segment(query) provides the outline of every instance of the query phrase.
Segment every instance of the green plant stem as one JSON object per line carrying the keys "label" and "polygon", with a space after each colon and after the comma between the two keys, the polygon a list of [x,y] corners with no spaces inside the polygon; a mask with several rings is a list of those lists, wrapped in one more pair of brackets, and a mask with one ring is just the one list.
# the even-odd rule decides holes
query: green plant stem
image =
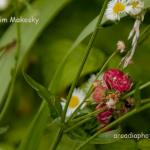
{"label": "green plant stem", "polygon": [[64,131],[64,127],[63,127],[61,128],[60,128],[57,136],[54,143],[51,148],[51,150],[56,150],[57,147],[63,135]]}
{"label": "green plant stem", "polygon": [[78,145],[80,146],[76,148],[76,150],[80,150],[82,148],[97,136],[101,133],[115,126],[121,122],[124,121],[131,116],[144,110],[150,108],[150,103],[146,105],[145,105],[138,109],[134,109],[128,113],[119,118],[108,125],[100,130],[92,136],[89,138],[84,142],[80,145]]}
{"label": "green plant stem", "polygon": [[145,40],[146,39],[150,36],[149,31],[150,33],[150,25],[149,25],[146,27],[145,28],[143,32],[142,30],[141,37],[139,40],[138,45],[141,45]]}
{"label": "green plant stem", "polygon": [[[93,88],[92,84],[88,91],[86,95],[86,96],[82,102],[76,109],[72,114],[69,119],[68,121],[70,121],[77,113],[84,103],[87,98],[91,95]],[[106,61],[103,65],[98,73],[97,73],[95,81],[96,80],[97,80],[102,73],[103,71],[111,60],[117,53],[118,51],[117,50],[113,52]]]}
{"label": "green plant stem", "polygon": [[143,104],[148,103],[150,103],[150,98],[148,98],[141,100],[142,105]]}
{"label": "green plant stem", "polygon": [[90,120],[91,120],[91,116],[90,118],[86,118],[77,123],[76,123],[72,126],[69,128],[65,130],[65,134],[66,133],[72,130],[86,122]]}
{"label": "green plant stem", "polygon": [[[18,22],[16,25],[17,40],[17,44],[15,56],[15,64],[13,69],[12,70],[12,78],[9,89],[7,99],[6,97],[6,101],[2,110],[0,114],[0,125],[3,124],[3,120],[4,121],[8,111],[9,111],[9,109],[12,97],[14,86],[16,80],[17,70],[19,58],[20,50],[21,37],[20,36],[20,25]],[[18,8],[17,5],[18,7],[17,0],[16,3],[16,16],[19,16]]]}
{"label": "green plant stem", "polygon": [[[74,125],[69,128],[68,127],[65,131],[65,133],[70,131],[81,125],[86,122],[90,120],[98,114],[106,110],[106,108],[103,108],[105,109],[95,111],[87,115],[85,115],[79,118],[72,120],[73,123],[74,121],[78,123],[74,123]],[[80,119],[80,120],[79,121],[79,119]],[[80,122],[77,122],[78,121]]]}
{"label": "green plant stem", "polygon": [[73,123],[84,119],[89,117],[97,115],[97,114],[103,112],[101,111],[105,111],[105,108],[101,110],[97,110],[86,115],[84,115],[78,118],[76,118],[70,121],[69,123]]}
{"label": "green plant stem", "polygon": [[[89,43],[87,47],[87,51],[86,49],[85,53],[83,57],[83,61],[82,59],[81,64],[78,71],[74,81],[73,82],[68,94],[66,104],[62,115],[61,120],[65,127],[65,125],[66,115],[69,103],[70,103],[70,100],[72,96],[73,91],[75,87],[80,76],[84,66],[89,55],[91,50],[94,43],[94,41],[99,30],[98,28],[101,23],[101,22],[103,18],[103,16],[105,12],[105,10],[107,6],[107,4],[109,0],[105,0],[102,8],[100,12],[98,20],[96,26],[92,35],[90,39]],[[54,145],[55,145],[52,150],[54,150],[58,147],[57,146],[63,135],[63,132],[64,128],[63,126],[60,130],[60,132],[58,134],[59,137],[56,139]]]}
{"label": "green plant stem", "polygon": [[92,35],[90,39],[89,43],[87,47],[87,51],[86,49],[85,53],[83,57],[83,60],[80,62],[82,62],[80,66],[74,81],[73,82],[73,83],[70,89],[69,93],[67,97],[67,100],[64,110],[62,117],[62,121],[65,121],[66,114],[70,100],[71,100],[72,94],[75,87],[80,76],[85,64],[91,50],[94,43],[94,41],[99,30],[98,28],[101,23],[102,20],[105,12],[105,10],[107,6],[107,4],[109,0],[105,0],[102,8],[100,12],[98,20],[96,26]]}
{"label": "green plant stem", "polygon": [[[141,90],[149,86],[150,86],[150,81],[144,84],[139,87],[139,90]],[[133,90],[127,94],[123,96],[123,99],[128,97],[134,94],[135,92],[135,90]]]}
{"label": "green plant stem", "polygon": [[[71,120],[70,123],[76,123],[78,120],[79,122],[66,130],[65,132],[68,132],[77,127],[81,125],[87,121],[88,121],[93,118],[90,117],[96,117],[94,116],[104,111],[106,110],[104,109],[102,110],[98,110],[91,113],[87,115],[82,116],[76,119]],[[142,105],[143,104],[148,103],[150,103],[150,98],[145,99],[141,100]]]}

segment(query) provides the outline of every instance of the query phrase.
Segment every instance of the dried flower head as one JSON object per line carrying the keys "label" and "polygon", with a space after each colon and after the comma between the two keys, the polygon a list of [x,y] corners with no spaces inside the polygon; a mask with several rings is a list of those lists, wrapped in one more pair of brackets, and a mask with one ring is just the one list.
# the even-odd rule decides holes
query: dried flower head
{"label": "dried flower head", "polygon": [[109,108],[115,108],[116,107],[116,103],[119,102],[120,94],[119,92],[113,92],[115,93],[111,93],[106,96],[107,102],[106,101],[106,106]]}
{"label": "dried flower head", "polygon": [[106,102],[106,106],[109,108],[115,108],[116,102],[114,99],[110,99]]}
{"label": "dried flower head", "polygon": [[124,52],[126,47],[124,42],[122,41],[118,41],[117,44],[117,50],[121,53],[123,53]]}

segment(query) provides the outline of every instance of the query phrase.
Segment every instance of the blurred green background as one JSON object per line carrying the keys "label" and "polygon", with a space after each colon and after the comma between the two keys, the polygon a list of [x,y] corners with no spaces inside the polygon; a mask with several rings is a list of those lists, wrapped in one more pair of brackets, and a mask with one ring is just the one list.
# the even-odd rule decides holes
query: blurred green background
{"label": "blurred green background", "polygon": [[[34,15],[40,15],[40,23],[38,26],[34,25],[23,25],[22,29],[22,33],[24,36],[20,61],[20,65],[9,111],[9,115],[7,116],[8,126],[8,131],[4,134],[0,134],[0,150],[12,150],[16,149],[25,135],[26,131],[41,103],[41,100],[34,91],[24,80],[21,70],[24,65],[27,72],[36,80],[47,87],[53,76],[59,64],[77,37],[87,24],[98,15],[102,4],[104,0],[33,0],[28,3],[20,2],[20,12],[25,11],[25,14]],[[133,18],[126,17],[119,22],[111,26],[101,28],[85,68],[81,80],[80,85],[93,73],[97,72],[108,56],[115,50],[117,41],[122,40],[126,41],[134,22]],[[129,72],[134,80],[143,83],[150,80],[150,69],[149,65],[150,61],[149,57],[150,43],[150,37],[148,37],[137,49],[132,63],[126,71]],[[89,38],[86,38],[70,55],[60,75],[61,79],[61,82],[55,93],[59,96],[65,96],[78,68]],[[135,115],[122,124],[124,131],[128,132],[139,133],[143,132],[146,133],[150,133],[150,110],[147,110],[139,114]],[[118,150],[116,149],[125,150],[150,150],[150,141],[148,140],[137,141],[133,140],[122,140],[113,144],[103,145],[98,145],[86,148],[88,150]],[[4,53],[0,61],[0,100],[0,110],[3,107],[6,94],[7,86],[6,82],[9,82],[10,75],[9,71],[14,60],[12,58],[14,52],[7,51],[9,52]],[[6,24],[0,23],[0,39],[1,37],[0,46],[2,46],[10,42],[13,38],[16,30],[8,23]],[[45,133],[41,142],[38,150],[46,150],[49,142],[49,136]],[[8,17],[14,14],[14,10],[11,3],[8,8],[0,13],[0,16],[4,17]],[[150,22],[149,18],[150,14],[148,11],[141,29],[142,31]],[[147,88],[142,91],[142,98],[146,98],[150,96],[150,88]],[[117,64],[120,56],[116,56],[109,65],[109,67],[115,67]]]}

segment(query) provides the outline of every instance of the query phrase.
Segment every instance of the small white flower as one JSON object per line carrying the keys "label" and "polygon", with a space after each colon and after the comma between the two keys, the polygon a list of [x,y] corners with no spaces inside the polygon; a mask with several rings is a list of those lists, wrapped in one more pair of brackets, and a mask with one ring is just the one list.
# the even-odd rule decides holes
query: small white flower
{"label": "small white flower", "polygon": [[122,41],[118,41],[117,44],[117,50],[121,53],[123,53],[125,51],[125,47],[126,47],[124,42]]}
{"label": "small white flower", "polygon": [[9,3],[9,0],[0,0],[0,10],[3,10],[7,8]]}
{"label": "small white flower", "polygon": [[120,15],[124,13],[125,13],[126,7],[126,3],[127,5],[126,0],[111,0],[108,4],[108,6],[106,10],[106,13],[105,14],[108,19],[113,21],[118,20],[120,20]]}
{"label": "small white flower", "polygon": [[143,2],[140,0],[128,0],[127,7],[126,8],[126,12],[131,15],[134,16],[139,15],[142,11],[144,8],[144,2]]}
{"label": "small white flower", "polygon": [[[71,115],[76,109],[83,101],[85,97],[85,92],[84,94],[83,90],[75,88],[73,92],[72,97],[70,101],[66,115],[67,117],[71,116]],[[65,106],[66,101],[64,98],[63,100],[62,98],[63,102],[61,102],[63,109]],[[82,105],[82,109],[84,106],[85,105]]]}
{"label": "small white flower", "polygon": [[106,106],[109,108],[115,108],[116,101],[112,99],[110,99],[106,102]]}

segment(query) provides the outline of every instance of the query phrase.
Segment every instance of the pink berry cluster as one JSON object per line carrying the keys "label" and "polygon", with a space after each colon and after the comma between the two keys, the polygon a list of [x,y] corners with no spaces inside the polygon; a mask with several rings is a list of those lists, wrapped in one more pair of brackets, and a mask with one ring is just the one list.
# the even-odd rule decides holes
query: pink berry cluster
{"label": "pink berry cluster", "polygon": [[116,108],[116,104],[118,103],[121,96],[121,94],[122,94],[131,90],[133,84],[129,76],[123,72],[117,69],[109,69],[103,73],[103,76],[101,80],[96,80],[93,85],[94,85],[94,89],[92,94],[92,98],[95,102],[97,106],[96,105],[96,110],[100,110],[105,109],[104,111],[98,114],[97,119],[102,125],[103,126],[107,125],[110,121],[114,112],[115,112]]}

